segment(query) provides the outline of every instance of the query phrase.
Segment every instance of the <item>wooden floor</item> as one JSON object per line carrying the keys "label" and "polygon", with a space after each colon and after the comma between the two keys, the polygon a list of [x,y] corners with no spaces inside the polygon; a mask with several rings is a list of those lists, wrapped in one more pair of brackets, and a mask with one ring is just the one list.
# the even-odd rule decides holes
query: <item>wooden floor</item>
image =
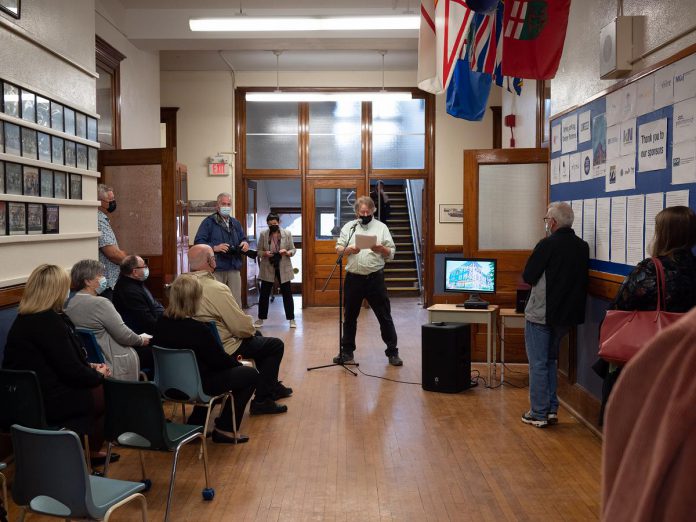
{"label": "wooden floor", "polygon": [[[328,363],[337,352],[337,309],[298,309],[296,330],[289,330],[282,311],[282,300],[274,301],[262,333],[285,340],[285,356],[280,374],[285,384],[294,388],[294,396],[286,400],[288,414],[245,418],[241,431],[252,437],[248,444],[233,446],[209,444],[212,482],[217,494],[213,502],[202,502],[203,475],[197,447],[183,449],[170,520],[182,521],[255,520],[289,521],[322,520],[476,521],[489,520],[594,520],[598,519],[601,442],[563,409],[557,426],[541,430],[521,423],[520,416],[528,407],[528,390],[504,386],[493,390],[480,386],[457,395],[424,392],[419,384],[402,384],[360,375],[353,377],[338,366],[309,372],[306,367]],[[359,320],[356,359],[365,373],[416,383],[421,382],[421,326],[428,317],[415,299],[395,299],[392,304],[404,366],[396,368],[388,366],[376,321],[370,310],[363,310]],[[146,463],[153,486],[147,496],[150,520],[162,520],[171,461],[169,454],[146,454]],[[122,459],[112,467],[112,478],[139,479],[138,455],[121,449]],[[126,506],[112,520],[139,520],[137,508]],[[525,374],[511,374],[510,381],[524,383]]]}

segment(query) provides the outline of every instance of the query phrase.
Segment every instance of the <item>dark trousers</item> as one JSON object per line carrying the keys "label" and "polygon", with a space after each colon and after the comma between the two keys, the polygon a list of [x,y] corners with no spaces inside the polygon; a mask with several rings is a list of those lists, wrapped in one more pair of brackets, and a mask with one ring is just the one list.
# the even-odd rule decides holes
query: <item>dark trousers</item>
{"label": "dark trousers", "polygon": [[152,380],[154,376],[154,358],[153,354],[152,347],[148,345],[149,346],[134,346],[133,348],[138,356],[140,365],[140,370],[144,372],[149,380]]}
{"label": "dark trousers", "polygon": [[390,302],[384,280],[384,274],[383,269],[365,276],[353,274],[349,272],[346,274],[344,286],[344,318],[342,348],[347,353],[352,353],[355,349],[355,340],[357,325],[357,320],[363,299],[367,300],[379,323],[381,336],[387,347],[385,351],[386,356],[398,355],[397,336],[391,314]]}
{"label": "dark trousers", "polygon": [[[275,270],[275,277],[280,284],[285,312],[286,319],[289,320],[294,319],[294,305],[290,280],[284,283],[280,283],[281,279],[278,267]],[[269,299],[275,282],[261,281],[261,289],[258,307],[258,318],[264,320],[268,318]]]}
{"label": "dark trousers", "polygon": [[259,376],[256,388],[255,400],[261,402],[272,398],[273,392],[278,382],[279,367],[283,357],[284,351],[284,344],[282,340],[274,337],[267,337],[256,335],[243,340],[239,348],[235,353],[241,355],[245,358],[254,359]]}
{"label": "dark trousers", "polygon": [[[210,395],[218,395],[227,391],[232,391],[235,410],[235,420],[237,428],[240,428],[246,407],[253,393],[259,378],[258,372],[253,368],[242,366],[228,368],[206,375],[203,384],[204,391]],[[231,418],[231,403],[227,401],[215,423],[218,429],[232,433],[233,429]],[[206,408],[197,405],[187,423],[192,424],[204,425]]]}

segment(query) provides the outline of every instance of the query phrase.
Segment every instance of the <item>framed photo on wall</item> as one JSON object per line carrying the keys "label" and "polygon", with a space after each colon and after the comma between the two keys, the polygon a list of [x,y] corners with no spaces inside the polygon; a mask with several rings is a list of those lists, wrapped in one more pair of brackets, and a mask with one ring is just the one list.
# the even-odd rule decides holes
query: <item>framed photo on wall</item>
{"label": "framed photo on wall", "polygon": [[40,188],[42,197],[48,197],[52,198],[54,195],[54,186],[53,171],[46,169],[41,168],[40,172],[40,176],[41,182]]}
{"label": "framed photo on wall", "polygon": [[22,169],[21,165],[14,163],[5,163],[5,194],[22,195],[23,180],[22,177]]}
{"label": "framed photo on wall", "polygon": [[43,234],[44,228],[43,221],[44,217],[43,212],[44,212],[42,204],[31,204],[27,204],[27,234]]}
{"label": "framed photo on wall", "polygon": [[54,197],[61,199],[67,199],[67,174],[63,172],[54,172]]}
{"label": "framed photo on wall", "polygon": [[0,0],[0,10],[6,13],[15,18],[20,19],[20,0]]}
{"label": "framed photo on wall", "polygon": [[217,202],[213,200],[214,201],[204,200],[189,200],[189,213],[196,215],[207,215],[216,212],[216,208]]}
{"label": "framed photo on wall", "polygon": [[25,203],[11,202],[7,202],[8,208],[8,235],[22,235],[26,234],[26,207]]}
{"label": "framed photo on wall", "polygon": [[39,172],[38,168],[24,165],[23,170],[23,194],[26,196],[40,196],[40,183]]}
{"label": "framed photo on wall", "polygon": [[0,201],[0,236],[4,236],[7,235],[7,202],[3,201]]}
{"label": "framed photo on wall", "polygon": [[439,223],[463,223],[463,204],[439,204]]}
{"label": "framed photo on wall", "polygon": [[75,174],[70,174],[69,177],[70,199],[75,199],[79,200],[82,199],[82,176]]}
{"label": "framed photo on wall", "polygon": [[44,234],[59,234],[59,205],[44,205]]}

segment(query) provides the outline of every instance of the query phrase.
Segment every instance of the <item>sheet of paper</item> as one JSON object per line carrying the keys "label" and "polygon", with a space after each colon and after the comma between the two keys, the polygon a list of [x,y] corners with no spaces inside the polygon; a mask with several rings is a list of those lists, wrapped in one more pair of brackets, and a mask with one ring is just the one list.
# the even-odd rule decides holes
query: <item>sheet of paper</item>
{"label": "sheet of paper", "polygon": [[626,264],[626,196],[611,197],[611,261],[617,263]]}
{"label": "sheet of paper", "polygon": [[602,178],[606,177],[607,169],[607,165],[608,164],[604,163],[600,165],[594,165],[593,170],[594,168],[594,178]]}
{"label": "sheet of paper", "polygon": [[654,101],[655,79],[654,75],[650,74],[636,82],[636,117],[653,111]]}
{"label": "sheet of paper", "polygon": [[644,249],[645,209],[645,199],[644,195],[640,194],[627,197],[626,224],[626,264],[635,265],[643,259]]}
{"label": "sheet of paper", "polygon": [[606,95],[606,126],[612,126],[620,123],[620,116],[621,94],[617,91]]}
{"label": "sheet of paper", "polygon": [[593,161],[593,165],[596,167],[606,163],[606,132],[607,126],[605,114],[601,114],[593,118],[592,125],[592,139]]}
{"label": "sheet of paper", "polygon": [[604,261],[609,261],[609,242],[610,220],[610,206],[611,202],[610,198],[598,198],[596,208],[596,223],[595,227],[596,231],[595,237],[596,251],[595,250],[596,259]]}
{"label": "sheet of paper", "polygon": [[654,239],[655,221],[656,216],[664,207],[664,193],[661,192],[655,193],[646,194],[645,199],[645,250],[642,258],[650,257],[650,249]]}
{"label": "sheet of paper", "polygon": [[655,79],[654,110],[673,104],[674,98],[673,67],[670,65],[658,70],[654,73]]}
{"label": "sheet of paper", "polygon": [[581,177],[582,181],[588,180],[593,178],[593,169],[592,158],[593,156],[591,148],[580,153],[581,157],[580,164],[581,162]]}
{"label": "sheet of paper", "polygon": [[569,155],[569,182],[577,182],[581,181],[581,153],[574,153]]}
{"label": "sheet of paper", "polygon": [[630,83],[618,91],[620,96],[619,101],[619,123],[624,122],[635,117],[636,113],[636,83]]}
{"label": "sheet of paper", "polygon": [[557,185],[560,181],[560,158],[552,158],[550,166],[551,171],[550,174],[550,185]]}
{"label": "sheet of paper", "polygon": [[369,249],[376,245],[376,239],[377,239],[375,235],[367,234],[363,234],[357,233],[355,236],[355,246],[360,249]]}
{"label": "sheet of paper", "polygon": [[677,191],[670,191],[665,194],[665,207],[680,206],[689,206],[689,190],[679,190]]}
{"label": "sheet of paper", "polygon": [[577,129],[577,114],[572,114],[574,115],[562,119],[562,129],[561,133],[562,147],[562,153],[565,154],[577,151],[578,132]]}
{"label": "sheet of paper", "polygon": [[564,155],[560,157],[560,182],[563,183],[569,182],[569,155]]}
{"label": "sheet of paper", "polygon": [[578,127],[579,131],[578,136],[578,143],[583,143],[591,140],[591,111],[588,110],[579,114],[578,121]]}
{"label": "sheet of paper", "polygon": [[621,129],[619,124],[613,126],[607,127],[606,132],[606,157],[609,162],[620,156],[620,137]]}
{"label": "sheet of paper", "polygon": [[693,54],[678,61],[673,64],[674,74],[674,103],[696,96],[696,58]]}
{"label": "sheet of paper", "polygon": [[667,118],[663,118],[651,122],[645,123],[639,126],[638,134],[639,172],[645,172],[655,170],[666,169],[667,143]]}
{"label": "sheet of paper", "polygon": [[696,98],[690,98],[674,105],[673,110],[673,115],[672,124],[673,130],[672,139],[673,143],[677,143],[696,139]]}
{"label": "sheet of paper", "polygon": [[583,218],[582,235],[583,239],[589,244],[589,256],[592,260],[596,257],[595,248],[595,223],[596,201],[595,199],[587,199],[583,201],[583,209],[582,220]]}
{"label": "sheet of paper", "polygon": [[551,126],[551,130],[552,152],[560,152],[562,147],[561,142],[561,124]]}
{"label": "sheet of paper", "polygon": [[583,237],[583,200],[574,200],[571,202],[571,206],[574,215],[574,219],[572,228],[579,237]]}
{"label": "sheet of paper", "polygon": [[620,125],[620,156],[624,156],[629,154],[634,155],[636,154],[636,119],[635,118],[624,121]]}
{"label": "sheet of paper", "polygon": [[696,141],[692,140],[673,144],[672,155],[672,184],[692,183],[696,182]]}
{"label": "sheet of paper", "polygon": [[608,174],[605,179],[605,192],[611,192],[631,189],[635,188],[635,156],[629,155],[620,157],[608,163]]}

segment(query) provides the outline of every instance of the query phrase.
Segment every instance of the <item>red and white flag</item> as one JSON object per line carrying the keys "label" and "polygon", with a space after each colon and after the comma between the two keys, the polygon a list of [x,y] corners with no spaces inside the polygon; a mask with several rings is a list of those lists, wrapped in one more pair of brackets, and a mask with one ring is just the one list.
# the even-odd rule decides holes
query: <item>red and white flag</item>
{"label": "red and white flag", "polygon": [[417,77],[418,87],[422,90],[436,94],[444,93],[450,81],[464,42],[474,13],[468,8],[464,0],[421,0],[421,24],[419,38],[418,73]]}

